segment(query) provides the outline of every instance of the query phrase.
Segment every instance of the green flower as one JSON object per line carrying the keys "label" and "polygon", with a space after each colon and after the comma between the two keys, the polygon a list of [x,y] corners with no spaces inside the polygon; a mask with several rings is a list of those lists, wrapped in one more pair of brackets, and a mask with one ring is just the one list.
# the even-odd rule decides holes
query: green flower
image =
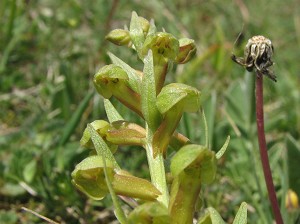
{"label": "green flower", "polygon": [[[109,192],[105,178],[103,160],[101,156],[90,156],[77,165],[72,173],[72,182],[78,189],[89,197],[95,200],[100,200],[104,198]],[[144,200],[152,201],[156,199],[161,193],[148,181],[144,179],[136,177],[123,170],[118,170],[110,160],[106,159],[105,163],[109,179],[116,194],[129,197],[138,198]]]}
{"label": "green flower", "polygon": [[163,120],[156,132],[154,134],[153,138],[154,158],[159,153],[165,154],[170,141],[173,134],[182,116],[183,112],[196,112],[200,107],[200,93],[197,89],[184,84],[178,83],[171,83],[163,88],[159,95],[157,96],[157,100],[156,105],[159,111],[163,116]]}
{"label": "green flower", "polygon": [[141,102],[140,95],[132,89],[129,80],[127,73],[120,67],[116,65],[112,64],[111,65],[107,65],[102,68],[95,74],[93,82],[96,89],[98,93],[102,95],[104,98],[109,99],[112,95],[119,100],[123,104],[129,108],[134,111],[142,117],[141,110]]}
{"label": "green flower", "polygon": [[173,60],[175,59],[179,50],[179,41],[172,35],[168,33],[164,32],[157,32],[157,33],[149,35],[146,39],[143,45],[142,51],[144,55],[147,55],[148,51],[151,49],[153,53],[154,57],[156,57],[156,55],[161,55],[165,57],[166,58]]}

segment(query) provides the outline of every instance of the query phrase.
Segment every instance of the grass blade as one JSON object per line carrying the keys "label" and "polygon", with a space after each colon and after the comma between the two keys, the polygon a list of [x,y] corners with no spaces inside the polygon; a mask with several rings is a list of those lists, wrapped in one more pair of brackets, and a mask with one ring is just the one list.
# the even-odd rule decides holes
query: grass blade
{"label": "grass blade", "polygon": [[60,140],[59,145],[60,146],[64,145],[69,139],[72,134],[79,123],[82,116],[82,115],[87,107],[90,100],[93,97],[94,93],[93,91],[92,91],[87,94],[78,107],[67,123],[63,130],[62,136]]}

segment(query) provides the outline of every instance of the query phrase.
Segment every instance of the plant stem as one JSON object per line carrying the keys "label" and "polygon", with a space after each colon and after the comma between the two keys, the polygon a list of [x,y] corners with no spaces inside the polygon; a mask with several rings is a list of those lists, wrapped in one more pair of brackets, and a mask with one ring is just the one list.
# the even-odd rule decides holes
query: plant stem
{"label": "plant stem", "polygon": [[151,181],[154,185],[162,194],[156,199],[159,201],[167,207],[168,207],[169,201],[169,197],[168,190],[166,182],[165,170],[164,163],[163,155],[160,153],[155,157],[157,158],[153,158],[153,149],[152,144],[153,134],[149,127],[148,126],[146,127],[147,133],[147,138],[146,149],[149,168],[150,171]]}
{"label": "plant stem", "polygon": [[257,70],[256,81],[256,118],[258,135],[258,139],[260,151],[261,160],[265,179],[266,184],[268,192],[269,200],[271,204],[274,216],[277,224],[283,224],[283,221],[279,207],[274,186],[273,181],[272,175],[269,162],[267,149],[265,137],[264,126],[264,122],[263,99],[263,75],[258,71]]}
{"label": "plant stem", "polygon": [[169,209],[170,214],[171,218],[171,223],[175,224],[186,223],[193,223],[193,218],[195,210],[195,206],[198,200],[199,195],[201,188],[201,180],[196,178],[195,175],[189,175],[184,172],[182,172],[179,177],[174,179],[172,184],[171,195],[174,195],[174,197],[171,197]]}

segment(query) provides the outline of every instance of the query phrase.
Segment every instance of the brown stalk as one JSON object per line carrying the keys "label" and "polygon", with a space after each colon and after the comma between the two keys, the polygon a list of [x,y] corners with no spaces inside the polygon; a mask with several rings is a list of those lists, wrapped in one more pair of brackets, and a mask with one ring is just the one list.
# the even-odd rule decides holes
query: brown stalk
{"label": "brown stalk", "polygon": [[258,71],[257,70],[256,81],[256,119],[257,125],[258,139],[260,151],[261,160],[266,184],[268,192],[269,200],[271,204],[276,223],[279,224],[283,224],[283,220],[281,214],[277,198],[273,182],[273,180],[269,162],[266,142],[264,128],[264,122],[263,99],[263,74],[262,74]]}

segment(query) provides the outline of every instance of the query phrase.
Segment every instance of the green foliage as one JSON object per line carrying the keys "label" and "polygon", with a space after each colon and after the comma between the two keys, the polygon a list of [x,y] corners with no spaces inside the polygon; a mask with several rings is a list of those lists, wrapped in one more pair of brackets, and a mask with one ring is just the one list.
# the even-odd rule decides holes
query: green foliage
{"label": "green foliage", "polygon": [[[297,28],[299,9],[292,0],[284,1],[274,0],[271,5],[269,1],[244,2],[245,7],[229,1],[209,1],[184,4],[180,1],[106,1],[102,0],[90,1],[67,0],[62,2],[46,0],[38,1],[4,0],[0,2],[0,144],[0,195],[1,213],[10,215],[9,209],[18,216],[18,222],[29,223],[41,223],[39,219],[27,213],[20,212],[19,205],[28,207],[62,223],[78,223],[78,216],[88,223],[100,222],[109,223],[111,218],[100,218],[94,213],[95,207],[98,211],[110,206],[110,201],[92,202],[76,192],[70,182],[70,175],[75,165],[88,155],[90,151],[81,149],[78,141],[86,126],[86,122],[106,118],[105,111],[100,97],[87,94],[92,88],[91,78],[96,71],[105,64],[113,63],[119,66],[128,74],[138,72],[131,68],[125,68],[105,52],[110,51],[135,68],[141,68],[141,62],[137,61],[132,51],[119,48],[105,42],[105,35],[118,26],[126,30],[123,26],[130,17],[130,11],[135,10],[146,18],[154,18],[158,29],[162,28],[179,38],[179,52],[181,46],[180,39],[184,36],[194,39],[199,52],[182,70],[182,65],[174,65],[169,69],[173,74],[167,76],[167,82],[182,82],[201,89],[201,102],[207,118],[209,148],[220,149],[226,137],[230,133],[231,141],[227,151],[218,162],[219,167],[215,183],[202,189],[206,196],[203,202],[207,207],[212,206],[221,214],[224,220],[231,222],[242,200],[248,202],[249,223],[272,223],[269,203],[265,203],[266,193],[257,153],[253,107],[250,103],[253,97],[251,87],[251,74],[241,75],[242,69],[234,66],[230,59],[231,51],[241,52],[243,43],[254,34],[264,34],[271,38],[275,48],[275,72],[278,77],[277,84],[265,82],[265,109],[267,140],[269,144],[273,175],[287,223],[291,223],[298,218],[285,209],[284,202],[285,194],[290,187],[299,194],[296,183],[298,173],[296,167],[299,155],[296,149],[299,144],[300,117],[299,112],[299,65],[296,61],[299,56],[299,34]],[[124,168],[143,177],[149,177],[145,164],[146,156],[135,148],[121,147],[124,153],[118,154],[117,161]],[[204,127],[200,114],[191,114],[182,118],[178,131],[186,136],[193,142],[202,142],[205,146]],[[138,118],[125,107],[112,98],[113,105],[123,117],[108,112],[109,121],[122,120],[129,120],[141,125],[142,118]],[[152,22],[142,29],[143,34],[156,32]],[[232,91],[239,86],[243,91],[250,90],[243,98],[240,91]],[[235,39],[241,30],[244,36],[233,46]],[[229,105],[234,105],[234,101],[238,102],[239,109],[230,109]],[[142,92],[136,88],[134,83],[130,86],[137,92]],[[75,111],[82,111],[77,116],[73,115]],[[137,79],[135,83],[139,82],[139,76],[132,75]],[[81,101],[84,107],[78,110]]]}

